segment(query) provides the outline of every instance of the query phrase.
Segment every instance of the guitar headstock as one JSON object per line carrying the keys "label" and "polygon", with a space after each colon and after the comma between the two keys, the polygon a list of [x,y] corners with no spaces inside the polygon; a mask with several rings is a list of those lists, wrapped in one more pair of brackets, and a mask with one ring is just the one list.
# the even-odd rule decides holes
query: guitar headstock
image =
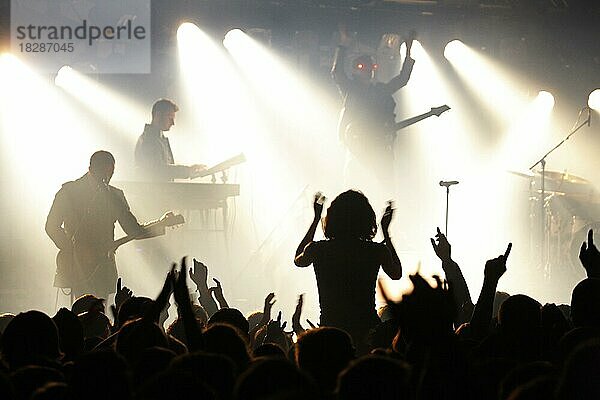
{"label": "guitar headstock", "polygon": [[443,105],[443,106],[431,108],[431,113],[432,115],[436,115],[438,117],[443,113],[451,109],[448,105]]}
{"label": "guitar headstock", "polygon": [[169,227],[181,225],[185,223],[185,220],[182,214],[174,214],[173,212],[169,211],[162,216],[159,221],[160,224],[165,227]]}

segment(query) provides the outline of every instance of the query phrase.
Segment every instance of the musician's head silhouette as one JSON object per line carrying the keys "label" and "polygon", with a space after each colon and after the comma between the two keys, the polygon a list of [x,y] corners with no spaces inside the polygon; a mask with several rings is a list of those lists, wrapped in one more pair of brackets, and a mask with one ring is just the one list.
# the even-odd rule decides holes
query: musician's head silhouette
{"label": "musician's head silhouette", "polygon": [[99,150],[92,155],[90,159],[89,171],[92,176],[106,184],[110,181],[114,172],[115,164],[115,158],[109,151]]}
{"label": "musician's head silhouette", "polygon": [[153,104],[152,109],[152,125],[156,127],[162,131],[168,131],[175,123],[175,114],[179,109],[177,105],[172,101],[168,99],[159,99]]}
{"label": "musician's head silhouette", "polygon": [[379,67],[378,66],[373,57],[367,54],[363,54],[356,57],[353,61],[353,75],[354,79],[367,83],[371,81],[374,77],[375,70]]}

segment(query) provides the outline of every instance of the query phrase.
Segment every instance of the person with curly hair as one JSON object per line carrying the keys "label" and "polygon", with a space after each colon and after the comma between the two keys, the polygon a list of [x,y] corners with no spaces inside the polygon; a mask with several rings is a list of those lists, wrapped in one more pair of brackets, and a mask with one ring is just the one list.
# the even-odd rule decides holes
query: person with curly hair
{"label": "person with curly hair", "polygon": [[380,222],[384,238],[382,243],[373,242],[377,229],[375,213],[366,196],[359,191],[348,190],[334,199],[327,211],[323,224],[326,240],[314,242],[314,237],[323,209],[320,193],[316,195],[313,205],[314,211],[314,218],[307,233],[297,248],[294,262],[297,267],[306,267],[313,264],[318,288],[320,308],[320,325],[325,326],[333,326],[347,331],[352,337],[355,344],[360,348],[368,332],[380,322],[375,309],[375,290],[377,277],[380,266],[393,281],[402,277],[402,265],[392,243],[389,233],[389,227],[394,211],[390,201]]}

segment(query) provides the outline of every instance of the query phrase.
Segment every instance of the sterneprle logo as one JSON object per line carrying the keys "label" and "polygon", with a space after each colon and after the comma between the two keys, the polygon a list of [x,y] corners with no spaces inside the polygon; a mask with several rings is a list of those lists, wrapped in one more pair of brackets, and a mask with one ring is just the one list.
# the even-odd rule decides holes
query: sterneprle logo
{"label": "sterneprle logo", "polygon": [[79,0],[11,0],[11,51],[38,71],[54,73],[64,65],[69,65],[82,72],[105,73],[149,73],[151,48],[150,29],[150,0],[87,0],[83,2]]}

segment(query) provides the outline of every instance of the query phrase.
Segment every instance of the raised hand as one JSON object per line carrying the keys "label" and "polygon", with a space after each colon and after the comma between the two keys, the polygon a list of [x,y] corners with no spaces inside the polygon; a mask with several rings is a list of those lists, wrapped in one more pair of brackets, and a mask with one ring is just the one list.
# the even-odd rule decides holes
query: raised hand
{"label": "raised hand", "polygon": [[315,220],[320,220],[322,214],[323,208],[323,203],[325,202],[326,198],[321,192],[316,192],[314,196],[313,204],[314,216]]}
{"label": "raised hand", "polygon": [[394,212],[393,203],[392,201],[388,201],[388,204],[381,219],[381,226],[384,234],[387,234]]}
{"label": "raised hand", "polygon": [[407,38],[405,42],[406,46],[406,56],[407,58],[411,56],[411,50],[413,42],[416,36],[416,31],[412,30],[409,33]]}
{"label": "raised hand", "polygon": [[215,278],[212,279],[216,283],[216,287],[209,288],[209,293],[214,296],[215,300],[216,299],[220,306],[220,308],[225,308],[229,307],[227,302],[224,296],[222,286],[220,282]]}
{"label": "raised hand", "polygon": [[197,285],[199,289],[206,287],[207,289],[208,268],[206,265],[199,261],[194,258],[193,261],[193,268],[189,268],[189,275],[191,280]]}
{"label": "raised hand", "polygon": [[588,232],[587,240],[582,243],[579,255],[579,258],[583,266],[586,271],[588,277],[592,278],[596,278],[600,277],[600,252],[597,248],[594,243],[593,235],[593,231],[591,228]]}
{"label": "raised hand", "polygon": [[200,328],[193,313],[187,285],[186,277],[186,257],[183,257],[181,263],[181,268],[178,274],[176,271],[176,264],[173,263],[170,274],[173,281],[174,295],[178,308],[178,314],[182,317],[184,325],[188,348],[190,349],[190,352],[202,349],[202,336]]}
{"label": "raised hand", "polygon": [[282,325],[282,322],[281,324],[282,313],[280,310],[279,312],[276,320],[272,320],[268,323],[267,328],[267,335],[269,335],[269,332],[274,333],[279,333],[283,334],[287,323],[285,320]]}
{"label": "raised hand", "polygon": [[434,239],[430,238],[431,243],[435,253],[441,261],[451,261],[451,246],[446,237],[440,230],[438,226],[437,231]]}
{"label": "raised hand", "polygon": [[303,306],[303,299],[304,295],[300,294],[298,298],[298,301],[296,306],[295,311],[292,317],[292,328],[294,332],[298,335],[303,332],[304,332],[304,328],[302,327],[300,319],[301,319],[301,314]]}
{"label": "raised hand", "polygon": [[116,289],[115,298],[115,306],[117,311],[118,311],[123,303],[130,298],[133,297],[133,292],[128,287],[124,286],[122,286],[122,279],[118,278]]}
{"label": "raised hand", "polygon": [[190,298],[187,286],[186,277],[185,270],[186,272],[186,257],[182,257],[181,269],[178,273],[176,270],[176,265],[177,264],[173,263],[170,273],[172,279],[173,285],[173,289],[174,296],[176,303],[180,306],[185,303],[186,304],[190,304]]}
{"label": "raised hand", "polygon": [[271,312],[272,308],[276,301],[275,299],[274,301],[275,294],[273,293],[269,293],[266,297],[264,301],[263,314],[263,319],[268,322],[271,318]]}
{"label": "raised hand", "polygon": [[484,273],[485,279],[490,279],[494,281],[498,281],[502,275],[506,272],[506,262],[512,248],[512,243],[509,243],[506,250],[504,254],[496,258],[487,261],[485,265]]}
{"label": "raised hand", "polygon": [[284,330],[287,324],[288,323],[284,321],[282,325],[281,321],[282,313],[280,311],[276,320],[271,320],[267,325],[266,334],[263,343],[270,343],[268,342],[279,344],[283,349],[287,349],[287,343],[285,334]]}
{"label": "raised hand", "polygon": [[160,315],[167,307],[169,303],[169,299],[173,291],[174,283],[174,271],[175,265],[173,265],[171,269],[167,274],[161,291],[149,309],[145,313],[143,316],[144,320],[150,321],[158,323],[160,319]]}

